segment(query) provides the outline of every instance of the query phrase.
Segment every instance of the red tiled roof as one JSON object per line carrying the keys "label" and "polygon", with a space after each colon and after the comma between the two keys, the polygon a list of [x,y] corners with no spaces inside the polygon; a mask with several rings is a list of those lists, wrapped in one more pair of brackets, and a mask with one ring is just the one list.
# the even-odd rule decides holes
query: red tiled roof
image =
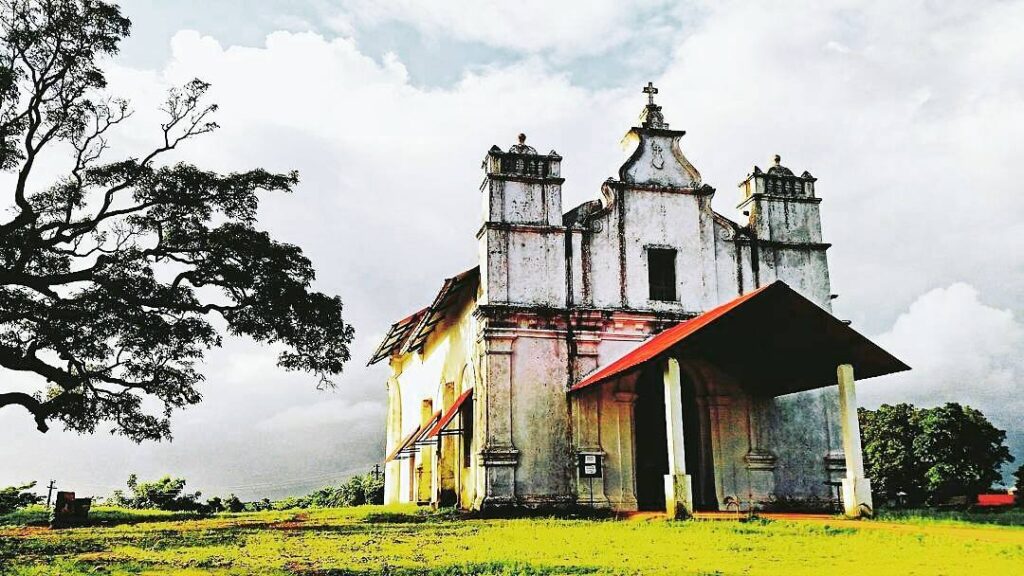
{"label": "red tiled roof", "polygon": [[475,267],[450,278],[446,279],[431,305],[393,324],[383,340],[371,357],[367,365],[372,365],[396,353],[403,354],[421,349],[437,324],[442,321],[448,308],[455,302],[463,287],[476,284],[479,279],[479,267]]}
{"label": "red tiled roof", "polygon": [[851,363],[859,380],[910,369],[905,364],[782,282],[776,282],[739,297],[690,320],[684,321],[650,338],[633,350],[572,386],[570,393],[626,373],[672,350],[679,353],[691,353],[760,385],[773,394],[782,394],[821,387],[835,383],[835,367],[842,363]]}
{"label": "red tiled roof", "polygon": [[634,349],[617,360],[593,373],[572,387],[571,390],[577,390],[604,380],[627,371],[656,357],[684,339],[688,336],[767,288],[766,286],[735,299],[692,319],[680,323],[650,338]]}
{"label": "red tiled roof", "polygon": [[373,354],[367,365],[372,365],[388,357],[396,350],[401,348],[414,328],[418,325],[422,317],[428,312],[429,308],[424,308],[393,324],[383,340]]}

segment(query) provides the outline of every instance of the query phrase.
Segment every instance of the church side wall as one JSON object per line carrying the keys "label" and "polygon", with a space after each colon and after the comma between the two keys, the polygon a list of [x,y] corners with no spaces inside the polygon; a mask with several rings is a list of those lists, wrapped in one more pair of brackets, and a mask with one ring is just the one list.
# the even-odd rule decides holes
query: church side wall
{"label": "church side wall", "polygon": [[[404,437],[421,424],[423,400],[431,400],[431,413],[445,409],[445,383],[454,383],[466,387],[473,386],[473,382],[465,382],[466,367],[472,355],[475,330],[475,321],[472,316],[472,298],[436,327],[422,352],[412,353],[392,363],[396,374],[392,379],[398,386],[401,405],[401,437]],[[398,487],[390,489],[398,493],[398,502],[410,502],[423,495],[429,500],[436,491],[438,479],[432,478],[436,468],[433,461],[433,447],[418,452],[414,465],[410,465],[407,460],[402,460],[397,467],[399,471]],[[418,485],[415,491],[409,490],[411,485]],[[417,469],[421,468],[427,472],[417,474]]]}
{"label": "church side wall", "polygon": [[569,399],[566,394],[567,354],[564,337],[556,333],[542,333],[532,334],[520,332],[513,343],[511,400],[512,416],[512,440],[519,452],[519,459],[515,474],[515,494],[520,503],[533,506],[571,502],[573,493],[571,481],[572,461],[568,405]]}
{"label": "church side wall", "polygon": [[824,483],[830,479],[829,456],[835,454],[835,444],[841,439],[834,432],[832,423],[837,419],[838,407],[832,405],[837,396],[834,389],[802,392],[774,398],[771,405],[771,447],[777,459],[774,477],[777,497],[784,502],[788,500],[823,500],[832,497],[829,486]]}

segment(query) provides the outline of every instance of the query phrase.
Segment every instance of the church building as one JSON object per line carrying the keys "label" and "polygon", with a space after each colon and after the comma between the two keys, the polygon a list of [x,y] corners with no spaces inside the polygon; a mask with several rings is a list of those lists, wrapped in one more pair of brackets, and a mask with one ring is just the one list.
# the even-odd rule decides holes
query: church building
{"label": "church building", "polygon": [[756,167],[739,185],[738,203],[745,221],[737,223],[712,210],[713,189],[681,152],[682,130],[671,129],[654,99],[657,89],[647,84],[648,103],[625,138],[633,153],[595,199],[563,213],[559,154],[537,152],[522,136],[507,150],[492,146],[484,159],[478,265],[446,279],[430,304],[393,324],[369,363],[389,362],[385,487],[386,503],[411,502],[480,510],[588,506],[619,511],[662,510],[677,518],[701,511],[750,510],[828,510],[839,504],[849,517],[872,514],[870,483],[863,470],[854,381],[908,369],[906,365],[832,315],[827,248],[822,236],[815,177],[805,171],[798,175],[775,159],[767,171]]}

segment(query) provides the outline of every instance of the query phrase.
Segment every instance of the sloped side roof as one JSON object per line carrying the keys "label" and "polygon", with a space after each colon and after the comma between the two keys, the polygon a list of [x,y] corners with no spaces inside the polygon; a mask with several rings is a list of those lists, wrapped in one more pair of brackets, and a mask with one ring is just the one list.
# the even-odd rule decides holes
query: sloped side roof
{"label": "sloped side roof", "polygon": [[424,308],[405,318],[393,324],[386,335],[373,354],[367,365],[372,365],[390,356],[397,350],[401,349],[410,333],[418,324],[421,319],[427,312],[429,308]]}
{"label": "sloped side roof", "polygon": [[372,365],[395,354],[403,354],[420,350],[433,330],[443,319],[447,310],[454,304],[464,288],[471,287],[475,288],[479,281],[479,267],[475,267],[446,280],[431,305],[393,324],[371,357],[367,365]]}
{"label": "sloped side roof", "polygon": [[422,316],[410,338],[406,341],[400,353],[407,353],[421,350],[436,326],[444,319],[446,311],[456,302],[458,296],[464,288],[471,286],[476,287],[479,281],[479,266],[447,279],[432,303],[427,309],[427,313]]}
{"label": "sloped side roof", "polygon": [[385,459],[385,463],[405,455],[415,452],[418,443],[422,441],[426,436],[427,431],[430,430],[441,417],[441,411],[436,411],[425,424],[421,424],[400,442]]}
{"label": "sloped side roof", "polygon": [[852,363],[857,379],[864,379],[910,369],[907,365],[779,280],[769,285],[739,297],[692,319],[680,323],[654,336],[617,360],[589,375],[571,388],[570,393],[624,374],[668,353],[704,359],[768,393],[777,395],[827,386],[835,383],[835,371],[838,364]]}

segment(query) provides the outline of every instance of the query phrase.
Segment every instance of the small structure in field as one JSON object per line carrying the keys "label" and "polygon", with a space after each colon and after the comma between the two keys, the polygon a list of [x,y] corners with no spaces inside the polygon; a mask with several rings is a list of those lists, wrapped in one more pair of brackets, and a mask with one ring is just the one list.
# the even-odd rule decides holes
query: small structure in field
{"label": "small structure in field", "polygon": [[831,506],[835,486],[849,516],[872,513],[870,483],[864,476],[853,377],[870,378],[909,368],[832,315],[827,249],[821,233],[816,177],[784,167],[778,155],[766,171],[756,166],[739,185],[739,206],[747,219],[739,224],[711,209],[714,192],[680,150],[684,131],[671,129],[648,84],[648,104],[624,140],[633,153],[601,189],[601,198],[562,212],[561,155],[540,153],[521,136],[507,151],[494,145],[485,155],[478,265],[446,280],[430,304],[393,325],[369,362],[389,361],[385,498],[388,503],[411,502],[469,508],[592,506],[618,510],[666,510],[677,518],[702,510],[780,508],[780,504]]}
{"label": "small structure in field", "polygon": [[58,491],[54,505],[51,514],[50,526],[53,528],[58,528],[85,525],[88,521],[88,515],[91,508],[92,498],[76,498],[75,492]]}

